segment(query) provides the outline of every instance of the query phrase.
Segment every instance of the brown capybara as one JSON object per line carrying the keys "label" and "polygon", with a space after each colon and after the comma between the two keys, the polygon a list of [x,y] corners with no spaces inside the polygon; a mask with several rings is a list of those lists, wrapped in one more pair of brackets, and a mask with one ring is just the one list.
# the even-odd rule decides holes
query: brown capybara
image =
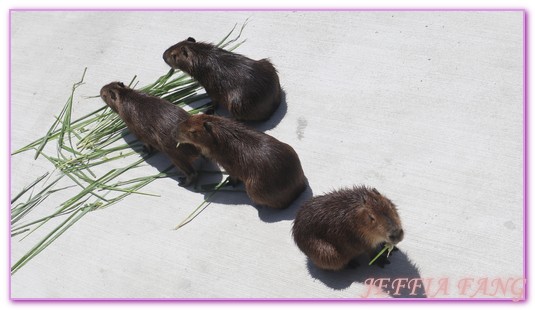
{"label": "brown capybara", "polygon": [[390,200],[380,194],[376,189],[361,186],[337,190],[321,196],[314,197],[303,205],[298,211],[293,226],[293,235],[295,242],[301,251],[305,253],[317,267],[327,270],[340,270],[353,263],[353,259],[362,254],[367,254],[372,258],[374,252],[380,244],[385,243],[395,245],[403,239],[404,235],[400,219],[395,206]]}
{"label": "brown capybara", "polygon": [[279,106],[281,101],[281,89],[277,72],[269,60],[263,59],[256,61],[239,54],[227,51],[209,43],[197,42],[191,37],[168,48],[163,55],[164,61],[174,69],[179,69],[190,75],[202,85],[212,100],[215,107],[219,104],[229,111],[235,119],[246,121],[262,121],[268,119],[276,110]]}
{"label": "brown capybara", "polygon": [[290,146],[264,133],[255,130],[233,120],[211,115],[194,115],[178,125],[176,138],[179,142],[194,144],[204,156],[220,164],[229,175],[233,182],[240,181],[244,183],[246,191],[251,200],[258,204],[273,208],[286,208],[306,189],[306,181],[298,155]]}
{"label": "brown capybara", "polygon": [[191,115],[181,108],[174,105],[167,101],[154,96],[150,96],[125,86],[122,82],[113,82],[101,88],[100,95],[103,100],[111,109],[117,113],[124,122],[131,133],[135,135],[144,145],[147,151],[151,151],[155,149],[162,152],[168,156],[179,171],[183,173],[184,177],[179,179],[180,186],[187,186],[193,183],[197,177],[197,173],[191,164],[200,154],[198,150],[192,145],[182,144],[176,147],[176,140],[174,136],[174,131],[178,123],[186,120]]}

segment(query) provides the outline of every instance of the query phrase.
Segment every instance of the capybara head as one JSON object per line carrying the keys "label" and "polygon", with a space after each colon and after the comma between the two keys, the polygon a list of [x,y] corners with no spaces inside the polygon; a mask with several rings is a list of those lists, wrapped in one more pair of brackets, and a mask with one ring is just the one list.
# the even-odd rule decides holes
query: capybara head
{"label": "capybara head", "polygon": [[196,39],[189,37],[188,39],[180,42],[174,45],[169,48],[164,52],[163,57],[164,61],[171,67],[175,69],[179,69],[187,72],[191,72],[194,62],[196,55],[196,51],[193,50],[196,44]]}
{"label": "capybara head", "polygon": [[404,236],[404,232],[402,228],[400,219],[395,205],[390,200],[383,196],[374,188],[368,191],[362,196],[363,200],[362,206],[357,211],[357,218],[356,220],[359,232],[361,232],[370,237],[373,244],[378,244],[384,242],[390,243],[395,245],[402,240]]}
{"label": "capybara head", "polygon": [[113,111],[118,112],[120,102],[123,95],[128,89],[122,82],[113,82],[108,84],[101,88],[100,95],[102,99]]}
{"label": "capybara head", "polygon": [[213,125],[221,121],[214,116],[203,114],[191,115],[187,120],[180,123],[175,134],[176,140],[181,143],[189,143],[201,147],[208,147],[217,144],[216,131]]}

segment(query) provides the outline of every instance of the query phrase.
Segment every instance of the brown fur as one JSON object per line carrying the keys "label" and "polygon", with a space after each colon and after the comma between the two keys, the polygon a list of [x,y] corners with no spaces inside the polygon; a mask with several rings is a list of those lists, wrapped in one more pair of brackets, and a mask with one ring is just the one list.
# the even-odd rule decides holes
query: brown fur
{"label": "brown fur", "polygon": [[179,69],[187,73],[197,80],[203,86],[215,105],[220,104],[230,112],[236,120],[253,121],[260,121],[268,119],[280,105],[281,97],[281,89],[276,69],[266,58],[256,61],[239,54],[233,53],[217,47],[213,44],[197,42],[191,37],[167,49],[163,55],[165,62],[174,69]]}
{"label": "brown fur", "polygon": [[165,100],[152,96],[147,95],[124,86],[124,84],[119,82],[114,82],[102,87],[100,94],[102,99],[111,109],[117,113],[125,123],[130,132],[134,134],[145,146],[148,150],[155,149],[164,153],[169,157],[178,170],[182,172],[186,178],[180,181],[180,185],[186,186],[195,181],[197,174],[191,164],[194,159],[200,155],[198,151],[194,146],[186,144],[180,144],[178,148],[176,146],[176,141],[173,133],[178,123],[182,122],[189,118],[189,113]]}
{"label": "brown fur", "polygon": [[306,181],[299,158],[292,147],[266,134],[247,127],[236,121],[217,116],[203,115],[194,115],[179,125],[177,131],[177,140],[184,143],[190,143],[196,146],[202,154],[220,164],[229,174],[233,180],[243,180],[247,194],[255,203],[274,208],[286,208],[303,192],[306,186]]}
{"label": "brown fur", "polygon": [[317,267],[328,270],[340,270],[347,266],[351,260],[362,254],[370,254],[383,242],[395,244],[401,241],[404,235],[400,220],[394,204],[375,189],[371,189],[361,186],[334,191],[330,193],[312,198],[301,207],[296,216],[293,227],[293,237],[300,250],[306,254]]}

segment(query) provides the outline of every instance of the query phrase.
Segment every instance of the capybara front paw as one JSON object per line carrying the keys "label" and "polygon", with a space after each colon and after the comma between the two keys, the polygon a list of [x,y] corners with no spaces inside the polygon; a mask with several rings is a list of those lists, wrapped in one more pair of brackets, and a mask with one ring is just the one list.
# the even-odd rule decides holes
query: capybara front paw
{"label": "capybara front paw", "polygon": [[347,269],[355,269],[360,266],[360,265],[357,259],[355,258],[354,258],[350,260],[346,266]]}
{"label": "capybara front paw", "polygon": [[232,186],[233,187],[235,187],[240,184],[241,180],[237,179],[239,178],[229,176],[228,180],[228,184]]}
{"label": "capybara front paw", "polygon": [[381,268],[384,268],[386,264],[387,265],[391,263],[387,257],[385,256],[387,255],[381,255],[376,261],[375,263]]}
{"label": "capybara front paw", "polygon": [[142,150],[143,152],[147,154],[151,154],[155,151],[154,147],[150,146],[152,145],[144,144]]}
{"label": "capybara front paw", "polygon": [[215,109],[216,111],[217,104],[216,105],[213,101],[208,103],[209,104],[211,104],[209,108],[205,110],[204,114],[210,115],[214,115],[215,113]]}
{"label": "capybara front paw", "polygon": [[195,183],[197,179],[198,176],[196,172],[195,174],[194,174],[187,176],[182,176],[178,178],[179,183],[177,184],[182,187],[187,187]]}

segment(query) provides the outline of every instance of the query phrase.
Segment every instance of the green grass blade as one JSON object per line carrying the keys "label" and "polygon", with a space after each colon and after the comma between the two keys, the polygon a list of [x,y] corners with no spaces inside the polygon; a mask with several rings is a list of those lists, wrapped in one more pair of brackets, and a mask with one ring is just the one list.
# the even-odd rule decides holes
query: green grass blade
{"label": "green grass blade", "polygon": [[189,223],[194,219],[212,203],[208,200],[212,197],[218,192],[220,188],[228,184],[229,180],[230,180],[228,176],[226,179],[221,182],[216,186],[214,191],[192,212],[180,223],[173,229],[177,230],[182,227]]}
{"label": "green grass blade", "polygon": [[247,18],[244,23],[243,23],[237,36],[235,37],[231,40],[225,43],[218,47],[223,48],[224,48],[233,43],[237,41],[241,36],[243,31],[247,24],[249,20],[249,18]]}
{"label": "green grass blade", "polygon": [[[131,142],[122,144],[118,140],[127,138],[130,134],[121,118],[106,105],[74,120],[76,90],[82,85],[87,71],[86,67],[80,80],[72,85],[70,96],[44,136],[15,151],[12,155],[31,150],[35,151],[35,159],[41,155],[51,162],[61,175],[55,180],[49,183],[50,177],[42,183],[46,176],[37,178],[12,199],[11,214],[11,236],[23,234],[22,241],[53,218],[65,216],[67,219],[57,226],[11,267],[12,275],[48,246],[89,211],[111,206],[131,194],[158,196],[154,194],[141,192],[140,189],[158,178],[169,177],[174,166],[170,166],[162,172],[145,177],[124,180],[125,172],[144,166],[152,154],[138,158],[141,143],[135,139]],[[195,105],[188,112],[193,114],[205,111],[210,107],[210,103],[195,102],[209,98],[197,81],[179,70],[170,69],[167,73],[161,76],[153,83],[140,88],[140,91],[163,98],[178,106]],[[52,194],[66,189],[76,189],[73,195],[64,201],[48,215],[25,223],[21,221],[30,211],[42,203]],[[237,25],[217,44],[227,47],[236,48],[245,41],[238,42],[246,23],[246,19],[238,34],[229,40],[235,32]],[[210,203],[208,199],[219,191],[223,191],[226,180],[214,188],[204,201],[180,227],[188,223],[201,213]],[[124,167],[102,172],[92,167],[104,165],[118,159],[128,160]],[[53,141],[56,145],[57,155],[46,154],[45,147]],[[56,183],[62,178],[69,183],[64,187],[56,188]],[[128,85],[134,89],[139,84],[135,75]],[[32,194],[40,183],[43,187],[36,195]],[[31,193],[25,203],[20,203],[21,198]],[[81,98],[91,100],[99,96]],[[90,199],[98,201],[87,205]]]}
{"label": "green grass blade", "polygon": [[47,235],[39,242],[26,254],[14,264],[11,268],[11,272],[12,276],[15,273],[34,257],[37,255],[60,236],[70,227],[80,219],[92,209],[90,208],[86,208],[74,213],[70,216],[62,223],[56,228]]}
{"label": "green grass blade", "polygon": [[390,244],[385,244],[384,248],[370,261],[368,265],[371,266],[386,250],[390,251],[387,253],[389,254],[391,252],[394,246]]}
{"label": "green grass blade", "polygon": [[16,201],[29,190],[32,188],[47,176],[49,175],[49,172],[46,172],[45,174],[37,178],[37,179],[27,186],[13,198],[12,197],[11,204],[12,204]]}
{"label": "green grass blade", "polygon": [[[60,122],[59,118],[60,120],[66,112],[67,114],[68,106],[68,102],[64,107],[60,113],[60,114],[56,120],[53,124],[49,129],[45,135],[37,149],[34,159],[37,159],[39,155],[42,151],[47,143],[51,138],[52,132],[56,129]],[[73,85],[73,88],[71,97],[71,99],[74,94],[76,87],[82,83],[85,76],[85,74],[87,70],[85,67],[82,77],[81,81],[78,82]],[[62,138],[65,130],[61,130],[58,137]]]}

